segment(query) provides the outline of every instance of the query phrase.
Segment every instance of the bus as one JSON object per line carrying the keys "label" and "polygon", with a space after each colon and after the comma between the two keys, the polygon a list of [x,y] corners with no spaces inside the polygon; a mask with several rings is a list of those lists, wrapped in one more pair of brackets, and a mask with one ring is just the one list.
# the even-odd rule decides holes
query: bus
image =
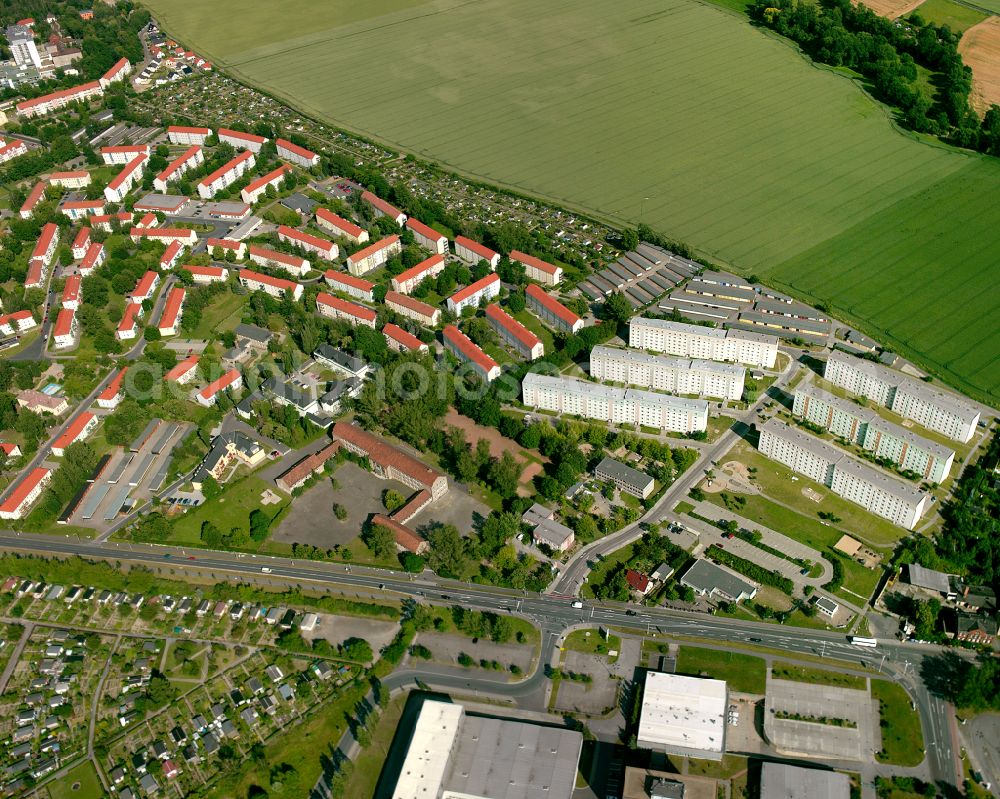
{"label": "bus", "polygon": [[877,639],[857,636],[849,636],[849,642],[854,645],[862,647],[873,648],[877,647]]}

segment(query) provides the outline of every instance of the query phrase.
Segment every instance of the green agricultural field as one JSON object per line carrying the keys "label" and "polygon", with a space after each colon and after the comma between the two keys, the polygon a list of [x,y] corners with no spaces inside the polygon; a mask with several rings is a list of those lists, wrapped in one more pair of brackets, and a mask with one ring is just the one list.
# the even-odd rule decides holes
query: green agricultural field
{"label": "green agricultural field", "polygon": [[619,222],[642,221],[696,247],[708,256],[773,282],[793,293],[820,300],[962,389],[996,401],[1000,396],[1000,340],[968,332],[1000,328],[1000,306],[987,291],[1000,237],[1000,206],[992,200],[1000,173],[1000,162],[921,142],[894,129],[886,112],[846,76],[810,64],[794,47],[727,10],[695,0],[631,0],[616,5],[592,0],[479,0],[385,0],[282,6],[260,0],[145,0],[166,29],[242,78],[321,118],[480,178],[538,195]]}
{"label": "green agricultural field", "polygon": [[[962,32],[984,20],[988,15],[977,10],[950,0],[926,0],[912,12],[912,14],[917,14],[926,21],[933,22],[938,25],[947,24],[954,32]],[[997,6],[1000,10],[1000,1]]]}

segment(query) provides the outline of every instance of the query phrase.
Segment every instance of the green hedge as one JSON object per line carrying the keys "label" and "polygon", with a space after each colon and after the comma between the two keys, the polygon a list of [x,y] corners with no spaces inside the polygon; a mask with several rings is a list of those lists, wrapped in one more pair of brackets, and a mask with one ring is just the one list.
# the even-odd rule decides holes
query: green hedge
{"label": "green hedge", "polygon": [[774,573],[750,561],[725,551],[716,545],[711,545],[706,555],[718,562],[761,584],[776,588],[786,594],[791,595],[794,589],[794,583],[790,579]]}

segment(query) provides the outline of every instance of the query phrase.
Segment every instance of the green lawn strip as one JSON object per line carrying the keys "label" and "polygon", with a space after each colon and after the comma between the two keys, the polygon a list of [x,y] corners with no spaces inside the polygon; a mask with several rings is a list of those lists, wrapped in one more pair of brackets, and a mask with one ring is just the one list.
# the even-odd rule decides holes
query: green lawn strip
{"label": "green lawn strip", "polygon": [[197,339],[205,339],[212,338],[227,330],[232,330],[241,322],[242,314],[242,306],[247,297],[229,293],[219,294],[203,311],[201,319],[194,331],[189,334],[185,331],[182,335]]}
{"label": "green lawn strip", "polygon": [[988,15],[973,8],[948,0],[926,0],[909,15],[919,15],[925,22],[933,22],[939,26],[947,24],[954,33],[960,33],[986,19]]}
{"label": "green lawn strip", "polygon": [[865,690],[866,678],[855,675],[844,674],[782,661],[777,661],[772,664],[772,678],[821,685],[827,685],[861,690]]}
{"label": "green lawn strip", "polygon": [[[831,558],[836,557],[827,551],[839,540],[842,533],[839,529],[829,527],[757,495],[748,495],[746,504],[739,515],[752,519],[769,528],[815,548]],[[854,561],[846,558],[840,558],[844,571],[844,588],[854,592],[866,598],[870,596],[879,579],[880,571],[867,569]],[[706,499],[724,509],[724,505],[718,494],[707,494]],[[843,595],[855,603],[859,601],[858,597],[848,593]]]}
{"label": "green lawn strip", "polygon": [[[232,527],[240,527],[245,530],[249,531],[249,513],[255,509],[260,509],[270,517],[275,516],[288,501],[278,492],[281,502],[267,505],[261,504],[261,494],[270,486],[254,474],[243,477],[236,476],[228,485],[220,496],[207,501],[201,505],[188,511],[174,523],[169,542],[177,544],[200,544],[202,524],[206,521],[212,522],[226,534]],[[254,549],[258,548],[255,542],[251,542]]]}
{"label": "green lawn strip", "polygon": [[732,691],[760,694],[765,693],[766,671],[764,660],[754,656],[725,651],[686,646],[680,646],[676,667],[677,673],[725,680]]}
{"label": "green lawn strip", "polygon": [[[84,761],[70,770],[64,775],[52,781],[46,785],[46,789],[52,799],[102,799],[105,795],[93,765],[90,761]],[[73,785],[79,786],[74,790]]]}
{"label": "green lawn strip", "polygon": [[882,740],[882,749],[877,756],[879,762],[908,767],[918,765],[924,758],[924,744],[919,715],[912,709],[911,700],[902,687],[896,683],[885,680],[871,680],[872,695],[880,702],[880,729]]}
{"label": "green lawn strip", "polygon": [[354,799],[369,799],[373,797],[406,703],[408,695],[404,693],[391,700],[382,713],[372,734],[371,744],[362,751],[355,761],[355,767],[346,785],[344,796]]}
{"label": "green lawn strip", "polygon": [[677,514],[686,514],[691,512],[695,510],[695,506],[690,503],[686,501],[678,502],[674,509]]}
{"label": "green lawn strip", "polygon": [[550,353],[555,351],[554,337],[551,331],[535,316],[529,310],[523,310],[511,315],[518,321],[539,338],[543,343],[545,353]]}
{"label": "green lawn strip", "polygon": [[620,652],[621,640],[618,636],[610,633],[606,641],[598,628],[591,630],[575,630],[567,636],[561,648],[566,650],[595,655],[607,655],[610,651]]}
{"label": "green lawn strip", "polygon": [[592,586],[603,584],[609,575],[618,565],[629,561],[633,554],[633,548],[630,544],[602,558],[589,573],[587,580],[581,587],[581,597],[590,598],[594,597]]}

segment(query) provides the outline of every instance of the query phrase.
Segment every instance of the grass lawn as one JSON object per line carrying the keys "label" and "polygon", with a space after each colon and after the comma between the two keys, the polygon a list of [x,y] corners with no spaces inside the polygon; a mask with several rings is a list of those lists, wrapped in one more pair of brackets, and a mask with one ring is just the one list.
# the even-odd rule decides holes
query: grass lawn
{"label": "grass lawn", "polygon": [[724,651],[687,646],[680,646],[676,669],[677,673],[727,680],[730,690],[761,695],[765,692],[766,672],[764,660],[754,656]]}
{"label": "grass lawn", "polygon": [[526,309],[511,315],[517,320],[538,337],[543,343],[544,350],[546,354],[550,353],[555,351],[554,338],[551,330],[544,325],[540,320]]}
{"label": "grass lawn", "polygon": [[204,309],[200,323],[191,333],[183,332],[182,336],[200,339],[206,339],[216,336],[221,332],[235,328],[241,322],[242,312],[242,307],[247,297],[229,293],[220,295]]}
{"label": "grass lawn", "polygon": [[716,779],[728,779],[737,774],[746,771],[748,761],[746,757],[726,754],[721,761],[704,760],[691,758],[688,763],[688,774],[708,777]]}
{"label": "grass lawn", "polygon": [[[611,651],[620,652],[621,639],[617,636],[610,633],[606,641],[597,629],[592,630],[575,630],[567,637],[563,644],[563,649],[596,655],[606,655]],[[617,655],[612,661],[617,660]]]}
{"label": "grass lawn", "polygon": [[933,22],[939,26],[946,24],[956,33],[960,33],[986,19],[987,15],[975,9],[957,3],[950,0],[926,0],[914,10],[910,15],[919,15],[925,22]]}
{"label": "grass lawn", "polygon": [[222,495],[188,511],[175,522],[168,542],[176,544],[196,544],[200,542],[200,534],[202,523],[209,520],[225,533],[234,527],[240,527],[245,530],[249,530],[249,513],[255,509],[260,509],[273,518],[289,501],[279,493],[275,492],[281,499],[280,503],[262,505],[260,499],[262,492],[270,487],[260,478],[250,475],[241,478],[238,473],[224,488]]}
{"label": "grass lawn", "polygon": [[673,510],[678,514],[686,514],[694,510],[695,510],[695,506],[687,501],[679,501]]}
{"label": "grass lawn", "polygon": [[391,700],[388,706],[383,710],[372,736],[372,744],[362,751],[355,761],[355,767],[344,791],[344,796],[354,799],[370,799],[374,796],[378,781],[384,766],[408,696],[404,693]]}
{"label": "grass lawn", "polygon": [[882,680],[871,680],[872,696],[880,701],[882,751],[877,754],[879,762],[902,766],[917,766],[924,758],[924,745],[919,716],[911,707],[911,700],[902,687],[893,682]]}
{"label": "grass lawn", "polygon": [[581,587],[581,597],[586,598],[594,598],[592,585],[602,585],[611,571],[619,564],[629,561],[632,557],[633,548],[630,544],[602,558],[589,573],[587,580]]}
{"label": "grass lawn", "polygon": [[90,761],[86,761],[72,769],[62,776],[49,783],[46,788],[51,799],[102,799],[105,795],[93,765]]}
{"label": "grass lawn", "polygon": [[867,681],[863,677],[835,672],[786,662],[777,661],[772,664],[772,676],[777,679],[788,680],[813,684],[826,685],[863,690]]}

